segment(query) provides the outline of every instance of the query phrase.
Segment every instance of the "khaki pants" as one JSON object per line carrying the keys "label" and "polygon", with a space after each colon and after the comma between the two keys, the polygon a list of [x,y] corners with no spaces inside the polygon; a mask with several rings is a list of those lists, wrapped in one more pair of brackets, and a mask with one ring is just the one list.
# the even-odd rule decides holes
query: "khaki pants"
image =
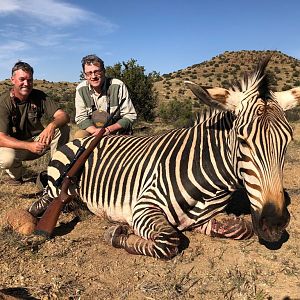
{"label": "khaki pants", "polygon": [[[0,147],[0,168],[5,170],[11,178],[18,179],[22,177],[23,170],[22,165],[22,161],[28,161],[37,159],[41,157],[45,154],[50,150],[52,157],[57,148],[65,144],[69,141],[70,130],[69,126],[66,125],[61,128],[55,130],[55,134],[53,139],[50,144],[50,146],[47,150],[40,154],[36,154],[31,152],[27,150],[14,149],[10,148]],[[27,141],[36,141],[40,140],[38,135]]]}
{"label": "khaki pants", "polygon": [[90,136],[91,136],[91,134],[85,130],[79,129],[81,130],[77,130],[74,134],[74,139],[84,138]]}

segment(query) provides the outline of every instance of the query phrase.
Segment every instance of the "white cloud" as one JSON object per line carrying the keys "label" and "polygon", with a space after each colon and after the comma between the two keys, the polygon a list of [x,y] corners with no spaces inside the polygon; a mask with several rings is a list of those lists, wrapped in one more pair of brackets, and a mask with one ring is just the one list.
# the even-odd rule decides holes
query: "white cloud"
{"label": "white cloud", "polygon": [[11,66],[19,59],[38,65],[45,61],[51,65],[51,61],[58,61],[59,57],[71,56],[75,53],[80,56],[83,53],[96,52],[103,47],[105,41],[102,37],[116,30],[117,26],[100,15],[98,11],[89,11],[73,4],[68,0],[0,0],[0,78],[5,78],[10,72]]}
{"label": "white cloud", "polygon": [[29,61],[24,58],[23,52],[29,48],[28,44],[22,41],[14,40],[8,42],[0,44],[0,79],[9,78],[11,70],[11,68],[15,62],[19,60],[22,60]]}
{"label": "white cloud", "polygon": [[27,44],[25,42],[19,41],[11,41],[5,44],[1,44],[0,47],[0,56],[6,55],[8,53],[13,53],[18,51],[22,51],[28,48]]}
{"label": "white cloud", "polygon": [[[22,10],[23,10],[28,14],[33,16],[38,19],[39,19],[43,22],[49,23],[53,25],[67,25],[75,23],[78,21],[83,20],[89,18],[90,13],[73,5],[68,4],[63,2],[59,2],[54,0],[42,0],[44,1],[36,0],[21,0],[19,1],[22,6]],[[28,2],[27,5],[22,5],[24,2]]]}
{"label": "white cloud", "polygon": [[42,0],[44,1],[36,0],[1,0],[0,13],[5,14],[14,13],[26,15],[42,20],[42,22],[50,23],[54,25],[66,25],[71,24],[81,19],[87,18],[89,13],[75,6],[66,3],[53,0]]}
{"label": "white cloud", "polygon": [[19,6],[18,1],[10,0],[2,0],[1,3],[0,9],[0,13],[4,14],[16,11],[17,9],[18,11]]}
{"label": "white cloud", "polygon": [[105,27],[107,31],[113,31],[117,26],[104,18],[96,15],[92,12],[82,9],[79,7],[62,1],[54,0],[1,0],[0,13],[6,15],[13,13],[17,14],[19,17],[24,16],[25,18],[29,16],[29,17],[37,19],[42,23],[47,24],[53,26],[63,26],[76,24],[82,21],[86,21],[92,23],[98,23]]}
{"label": "white cloud", "polygon": [[69,39],[69,34],[50,33],[47,34],[45,34],[42,39],[39,36],[31,37],[31,41],[35,44],[39,46],[46,47],[56,46],[65,44],[63,43]]}

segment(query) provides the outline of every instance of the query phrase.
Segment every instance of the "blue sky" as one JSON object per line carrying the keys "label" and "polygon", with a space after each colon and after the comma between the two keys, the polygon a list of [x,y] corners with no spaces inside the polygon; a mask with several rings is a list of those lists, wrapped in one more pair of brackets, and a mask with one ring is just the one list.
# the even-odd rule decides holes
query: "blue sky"
{"label": "blue sky", "polygon": [[146,72],[156,71],[163,75],[207,60],[226,51],[251,50],[277,50],[300,60],[300,1],[258,0],[245,1],[239,0],[211,0],[207,1],[195,0],[114,0],[110,1],[94,0],[85,1],[57,0],[0,0],[0,80],[9,78],[12,65],[18,60],[23,60],[31,64],[35,70],[34,78],[56,81],[78,82],[81,68],[80,61],[83,56],[94,53],[101,57],[107,65],[111,66],[118,62],[127,61],[132,58],[136,59],[138,64],[145,67]]}

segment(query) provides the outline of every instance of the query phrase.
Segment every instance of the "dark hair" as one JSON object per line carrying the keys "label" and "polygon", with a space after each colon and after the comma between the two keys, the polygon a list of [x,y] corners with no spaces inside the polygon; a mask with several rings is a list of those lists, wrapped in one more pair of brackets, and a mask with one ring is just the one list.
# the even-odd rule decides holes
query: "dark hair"
{"label": "dark hair", "polygon": [[82,58],[81,62],[82,66],[83,71],[84,70],[84,66],[87,65],[96,65],[100,67],[102,69],[104,69],[104,61],[97,56],[93,54],[89,55],[88,55]]}
{"label": "dark hair", "polygon": [[17,61],[19,62],[16,62],[12,69],[12,75],[13,75],[15,71],[20,70],[20,69],[31,74],[32,76],[34,72],[34,71],[32,67],[27,63],[22,61]]}

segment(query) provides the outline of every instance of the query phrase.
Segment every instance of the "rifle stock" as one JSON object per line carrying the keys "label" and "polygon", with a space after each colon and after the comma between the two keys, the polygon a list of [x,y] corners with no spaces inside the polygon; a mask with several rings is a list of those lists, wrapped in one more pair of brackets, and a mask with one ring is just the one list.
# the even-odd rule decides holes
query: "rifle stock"
{"label": "rifle stock", "polygon": [[58,197],[53,200],[47,208],[41,219],[39,221],[35,229],[34,234],[43,236],[49,239],[55,227],[58,220],[60,214],[65,205],[71,201],[72,201],[73,197],[73,196],[68,194],[68,189],[72,180],[68,177],[66,177],[63,182],[61,192]]}
{"label": "rifle stock", "polygon": [[55,227],[60,214],[65,204],[61,201],[60,197],[57,197],[51,202],[47,209],[38,223],[35,229],[34,234],[43,236],[48,239],[50,238],[53,231]]}
{"label": "rifle stock", "polygon": [[105,129],[110,123],[113,119],[114,115],[118,112],[126,99],[127,98],[123,98],[114,112],[110,114],[110,115],[106,122],[99,132],[94,138],[86,149],[76,158],[75,162],[67,173],[62,182],[62,187],[59,196],[52,201],[43,215],[36,226],[34,234],[43,236],[49,239],[55,227],[61,211],[65,205],[72,200],[73,196],[68,194],[68,190],[72,180],[72,178],[76,178],[76,176],[81,168],[85,163],[89,156],[98,144],[105,133]]}

